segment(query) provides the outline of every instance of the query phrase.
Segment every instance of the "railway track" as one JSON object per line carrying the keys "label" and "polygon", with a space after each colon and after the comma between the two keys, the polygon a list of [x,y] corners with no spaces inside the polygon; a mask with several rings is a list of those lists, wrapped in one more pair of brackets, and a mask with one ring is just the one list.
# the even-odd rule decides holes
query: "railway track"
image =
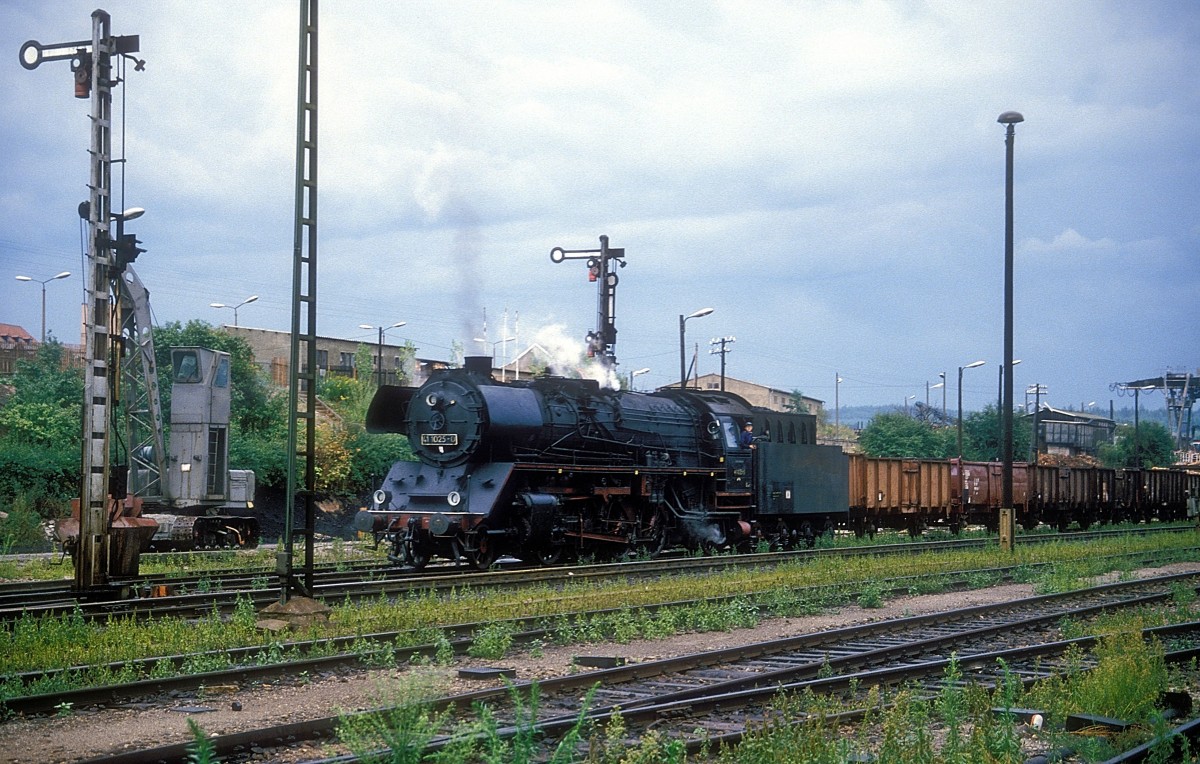
{"label": "railway track", "polygon": [[[634,608],[619,607],[598,611],[563,612],[552,618],[524,618],[455,624],[439,629],[444,645],[419,641],[422,632],[385,632],[303,641],[276,642],[269,648],[257,645],[206,653],[149,657],[106,664],[20,673],[8,678],[26,687],[55,686],[53,693],[11,693],[0,705],[8,713],[45,713],[65,702],[74,705],[105,705],[151,694],[192,690],[206,686],[268,681],[283,677],[357,668],[367,665],[403,665],[416,660],[428,660],[447,649],[460,656],[469,653],[475,637],[501,625],[518,647],[554,641],[554,624],[628,616]],[[766,613],[789,604],[770,596],[762,602],[752,593],[737,594],[638,606],[636,610],[651,616],[663,610],[684,611],[704,605],[712,607],[730,604]],[[995,568],[944,573],[936,577],[941,591],[970,589],[972,580],[1008,581],[1017,568]],[[832,606],[848,597],[825,586],[797,587],[791,592],[792,602],[825,602]],[[893,578],[884,596],[899,596],[930,585],[930,576]],[[97,669],[108,676],[134,676],[142,679],[103,686],[63,687],[80,684],[80,678]],[[1154,565],[1156,560],[1142,556],[1114,560],[1114,564]],[[189,666],[229,665],[197,673]],[[169,665],[170,675],[162,674]]]}
{"label": "railway track", "polygon": [[[692,752],[719,742],[735,743],[747,728],[768,722],[772,702],[781,691],[841,695],[851,704],[864,701],[870,687],[915,683],[932,693],[940,687],[950,661],[955,660],[964,680],[991,686],[1002,680],[998,660],[1006,661],[1008,674],[1028,683],[1065,669],[1063,656],[1070,647],[1089,648],[1095,639],[1060,640],[1057,626],[1065,617],[1081,621],[1103,611],[1139,607],[1172,598],[1181,585],[1195,591],[1200,575],[1190,574],[1105,585],[1078,591],[871,624],[543,680],[537,683],[539,719],[527,720],[511,700],[533,690],[528,682],[440,698],[430,703],[435,710],[466,709],[485,701],[499,724],[493,734],[503,737],[522,735],[537,739],[544,750],[550,750],[582,722],[602,729],[618,712],[628,738],[637,739],[652,727],[661,736],[683,740]],[[250,760],[249,751],[330,736],[339,720],[338,716],[211,738],[217,754],[227,761]],[[1200,650],[1192,646],[1200,635],[1200,622],[1152,630],[1169,647],[1171,660],[1191,660]],[[116,762],[185,761],[190,751],[186,744],[114,754],[102,760]],[[433,739],[428,750],[433,751],[450,742],[449,734]],[[339,757],[328,761],[346,762],[354,759]]]}
{"label": "railway track", "polygon": [[[546,568],[527,565],[511,559],[502,561],[492,570],[482,573],[464,565],[431,566],[421,571],[387,565],[363,563],[324,566],[314,572],[316,598],[352,599],[395,595],[419,588],[435,592],[463,586],[485,588],[619,577],[651,577],[679,573],[698,573],[718,569],[770,567],[786,562],[829,557],[904,555],[919,551],[958,551],[994,547],[995,539],[979,538],[834,548],[808,549],[754,554],[693,557],[669,557],[651,560]],[[71,590],[71,582],[0,582],[0,624],[26,615],[55,616],[71,613],[90,619],[127,615],[140,618],[167,616],[195,617],[216,611],[229,613],[242,598],[261,608],[278,598],[278,576],[270,572],[216,571],[185,576],[155,575],[124,582],[123,589],[135,597],[84,599]],[[1085,541],[1130,534],[1125,530],[1101,530],[1066,534],[1036,534],[1020,537],[1019,543],[1036,544],[1060,541]],[[1138,528],[1132,533],[1143,534],[1193,532],[1195,527],[1172,525]]]}

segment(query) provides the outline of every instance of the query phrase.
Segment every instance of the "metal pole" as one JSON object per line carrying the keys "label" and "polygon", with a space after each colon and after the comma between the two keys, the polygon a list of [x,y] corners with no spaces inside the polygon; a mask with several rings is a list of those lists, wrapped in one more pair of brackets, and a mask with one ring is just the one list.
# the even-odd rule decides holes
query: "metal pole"
{"label": "metal pole", "polygon": [[[1023,115],[1010,111],[999,115],[998,122],[1006,125],[1005,236],[1004,265],[1004,351],[1003,368],[1011,369],[1013,365],[1013,158],[1015,132],[1014,125],[1023,120]],[[1012,375],[1010,370],[1003,387],[1002,414],[1002,484],[1001,507],[1009,511],[1003,514],[1009,524],[1013,523],[1013,423],[1012,412],[1013,396]],[[1009,541],[1007,545],[1011,551],[1015,528],[1006,528]]]}
{"label": "metal pole", "polygon": [[1002,411],[1003,405],[1004,365],[1000,364],[998,367],[998,389],[997,408],[998,414]]}
{"label": "metal pole", "polygon": [[80,530],[75,571],[75,589],[84,591],[107,583],[109,531],[108,527],[109,421],[111,401],[110,372],[111,331],[108,304],[111,252],[99,246],[99,240],[109,240],[111,173],[111,61],[110,16],[100,9],[92,13],[91,157],[88,258],[85,354],[85,384],[83,470],[80,504]]}
{"label": "metal pole", "polygon": [[1139,419],[1140,405],[1140,388],[1135,387],[1135,442],[1134,465],[1134,469],[1141,469],[1142,465],[1142,461],[1140,439],[1140,423]]}
{"label": "metal pole", "polygon": [[41,284],[41,344],[45,344],[46,334],[46,283],[44,280]]}
{"label": "metal pole", "polygon": [[957,393],[958,397],[957,430],[957,448],[959,460],[963,458],[963,434],[962,411],[962,384],[963,366],[958,367],[958,389]]}
{"label": "metal pole", "polygon": [[680,355],[680,389],[686,389],[686,377],[687,373],[685,363],[685,315],[679,314],[679,333]]}
{"label": "metal pole", "polygon": [[724,348],[724,339],[722,341],[720,377],[720,389],[723,393],[725,390],[726,355]]}
{"label": "metal pole", "polygon": [[1034,421],[1033,444],[1034,448],[1033,455],[1033,460],[1036,464],[1041,448],[1040,406],[1040,397],[1042,384],[1038,383],[1035,387]]}
{"label": "metal pole", "polygon": [[378,329],[377,366],[377,387],[382,387],[384,383],[383,360],[382,352],[383,348],[384,330],[381,325]]}
{"label": "metal pole", "polygon": [[840,439],[840,382],[842,381],[839,375],[835,371],[835,438]]}

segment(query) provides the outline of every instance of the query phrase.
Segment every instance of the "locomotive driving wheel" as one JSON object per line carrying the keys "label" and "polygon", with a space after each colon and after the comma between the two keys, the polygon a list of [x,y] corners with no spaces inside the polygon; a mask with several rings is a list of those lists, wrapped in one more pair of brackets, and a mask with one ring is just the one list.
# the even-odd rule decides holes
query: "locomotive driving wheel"
{"label": "locomotive driving wheel", "polygon": [[646,556],[651,559],[658,559],[669,546],[669,536],[668,517],[666,512],[660,508],[655,511],[642,536],[637,540],[637,552]]}
{"label": "locomotive driving wheel", "polygon": [[417,541],[413,539],[407,539],[405,542],[405,555],[408,565],[417,571],[421,570],[429,563],[431,556],[429,552]]}
{"label": "locomotive driving wheel", "polygon": [[487,571],[498,557],[498,546],[488,533],[487,525],[482,523],[473,530],[474,542],[474,548],[467,549],[466,556],[472,566],[481,571]]}

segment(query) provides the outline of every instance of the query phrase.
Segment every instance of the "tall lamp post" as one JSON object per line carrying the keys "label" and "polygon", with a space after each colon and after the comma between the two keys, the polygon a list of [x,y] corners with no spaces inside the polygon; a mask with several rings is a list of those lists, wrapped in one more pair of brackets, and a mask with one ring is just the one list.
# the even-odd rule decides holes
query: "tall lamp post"
{"label": "tall lamp post", "polygon": [[918,396],[914,395],[908,395],[905,399],[905,415],[908,416],[909,412],[909,401],[913,400]]}
{"label": "tall lamp post", "polygon": [[259,299],[259,295],[252,295],[235,305],[229,305],[222,303],[210,303],[210,307],[220,309],[231,309],[234,313],[234,326],[238,327],[238,309],[247,304],[255,302]]}
{"label": "tall lamp post", "polygon": [[975,368],[985,364],[985,360],[979,360],[966,365],[958,367],[958,404],[957,427],[957,437],[958,455],[961,460],[963,451],[962,391],[962,387],[963,371],[966,369]]}
{"label": "tall lamp post", "polygon": [[[1014,111],[1007,111],[999,115],[997,122],[1006,126],[1005,218],[1004,267],[1004,366],[1011,369],[1013,362],[1013,164],[1015,132],[1015,124],[1023,122],[1023,115]],[[1002,481],[1001,516],[1005,521],[1001,530],[1001,540],[1008,539],[1007,547],[1011,550],[1015,531],[1013,513],[1013,395],[1012,373],[1006,377],[1003,392],[1003,412],[1001,433],[1002,447]]]}
{"label": "tall lamp post", "polygon": [[680,380],[680,389],[685,389],[688,374],[685,363],[685,325],[687,320],[707,316],[714,312],[714,308],[710,307],[706,307],[698,310],[688,315],[679,314],[680,361],[680,367],[681,371]]}
{"label": "tall lamp post", "polygon": [[18,275],[14,278],[19,281],[41,283],[41,343],[44,344],[46,337],[46,284],[51,281],[67,278],[72,274],[67,270],[56,275],[44,280],[35,279],[24,275]]}
{"label": "tall lamp post", "polygon": [[378,329],[377,356],[376,364],[377,366],[377,387],[382,387],[385,380],[385,375],[383,363],[382,352],[385,332],[388,330],[405,326],[407,322],[401,321],[386,327],[364,324],[358,325],[358,328],[367,330],[374,329]]}

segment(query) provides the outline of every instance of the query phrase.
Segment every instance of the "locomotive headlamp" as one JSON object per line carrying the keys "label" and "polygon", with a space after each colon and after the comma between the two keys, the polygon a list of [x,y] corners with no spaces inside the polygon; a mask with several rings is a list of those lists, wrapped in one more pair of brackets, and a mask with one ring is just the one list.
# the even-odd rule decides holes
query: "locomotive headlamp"
{"label": "locomotive headlamp", "polygon": [[390,492],[380,489],[374,492],[373,497],[373,501],[377,508],[381,508],[386,507],[390,504],[391,498]]}
{"label": "locomotive headlamp", "polygon": [[457,507],[461,502],[461,494],[457,491],[452,491],[447,494],[447,503],[452,507]]}
{"label": "locomotive headlamp", "polygon": [[444,400],[441,394],[436,392],[434,392],[427,395],[425,401],[429,407],[436,407],[442,404]]}

